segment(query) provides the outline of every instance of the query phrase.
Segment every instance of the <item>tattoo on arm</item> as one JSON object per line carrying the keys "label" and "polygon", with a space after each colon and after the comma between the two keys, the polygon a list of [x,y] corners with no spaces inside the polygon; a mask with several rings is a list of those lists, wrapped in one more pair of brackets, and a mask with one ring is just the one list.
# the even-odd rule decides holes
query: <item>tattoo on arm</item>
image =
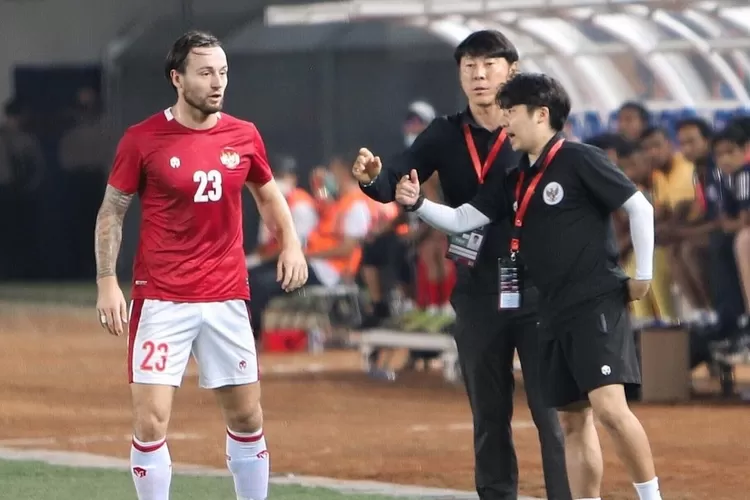
{"label": "tattoo on arm", "polygon": [[135,194],[127,194],[107,184],[102,204],[97,215],[95,231],[95,251],[97,270],[97,279],[116,275],[116,265],[121,243],[124,218],[128,208]]}

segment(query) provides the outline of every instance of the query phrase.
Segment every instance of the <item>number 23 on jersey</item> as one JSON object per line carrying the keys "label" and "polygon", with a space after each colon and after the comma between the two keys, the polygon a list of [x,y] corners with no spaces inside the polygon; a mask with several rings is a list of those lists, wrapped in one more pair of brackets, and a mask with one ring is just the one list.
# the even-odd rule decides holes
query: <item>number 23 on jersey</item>
{"label": "number 23 on jersey", "polygon": [[197,185],[194,197],[194,202],[198,203],[215,202],[220,200],[223,194],[222,187],[222,177],[221,172],[217,170],[203,171],[198,170],[193,174],[193,180]]}

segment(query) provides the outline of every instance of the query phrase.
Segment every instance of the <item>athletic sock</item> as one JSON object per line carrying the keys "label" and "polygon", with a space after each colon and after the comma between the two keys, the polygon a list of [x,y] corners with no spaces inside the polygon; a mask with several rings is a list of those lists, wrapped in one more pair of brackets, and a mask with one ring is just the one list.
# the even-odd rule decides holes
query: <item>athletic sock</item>
{"label": "athletic sock", "polygon": [[227,466],[233,476],[237,500],[263,500],[267,499],[270,466],[269,455],[262,429],[254,433],[240,433],[227,429],[226,451],[227,459]]}
{"label": "athletic sock", "polygon": [[662,500],[659,488],[658,479],[659,478],[655,477],[653,479],[647,482],[643,483],[634,483],[634,486],[636,489],[640,500]]}
{"label": "athletic sock", "polygon": [[137,495],[138,500],[169,500],[172,471],[171,459],[168,447],[166,443],[166,438],[156,442],[142,442],[133,437],[130,456],[131,472]]}

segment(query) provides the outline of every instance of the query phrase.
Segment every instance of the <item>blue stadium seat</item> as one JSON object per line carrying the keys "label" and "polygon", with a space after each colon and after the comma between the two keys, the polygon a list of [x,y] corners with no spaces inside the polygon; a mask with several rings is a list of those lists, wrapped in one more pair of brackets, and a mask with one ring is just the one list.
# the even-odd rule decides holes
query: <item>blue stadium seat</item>
{"label": "blue stadium seat", "polygon": [[692,108],[681,108],[683,109],[671,110],[665,110],[659,113],[657,119],[658,125],[666,129],[673,140],[676,136],[676,125],[680,120],[691,117],[697,116],[697,111]]}
{"label": "blue stadium seat", "polygon": [[618,110],[614,110],[609,114],[608,121],[608,130],[611,131],[616,131],[617,129],[617,122]]}
{"label": "blue stadium seat", "polygon": [[576,137],[580,138],[584,138],[583,133],[583,128],[581,122],[580,116],[577,112],[576,114],[571,114],[568,118],[568,122],[571,126],[572,132]]}
{"label": "blue stadium seat", "polygon": [[714,126],[716,129],[720,129],[724,128],[727,124],[736,114],[736,110],[730,110],[724,109],[715,111],[713,117]]}
{"label": "blue stadium seat", "polygon": [[592,111],[588,111],[584,113],[583,120],[583,124],[584,133],[581,137],[590,137],[604,132],[602,122],[598,112]]}

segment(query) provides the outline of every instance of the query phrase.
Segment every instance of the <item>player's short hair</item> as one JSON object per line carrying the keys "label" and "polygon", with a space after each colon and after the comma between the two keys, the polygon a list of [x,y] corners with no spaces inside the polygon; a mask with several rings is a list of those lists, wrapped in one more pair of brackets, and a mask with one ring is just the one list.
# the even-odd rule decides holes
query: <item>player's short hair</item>
{"label": "player's short hair", "polygon": [[741,127],[736,124],[730,124],[713,137],[712,145],[715,147],[719,142],[729,142],[741,148],[745,147],[750,139],[747,134]]}
{"label": "player's short hair", "polygon": [[659,126],[649,126],[641,133],[640,140],[642,141],[647,139],[655,135],[660,134],[665,138],[669,139],[669,135],[668,131],[664,128]]}
{"label": "player's short hair", "polygon": [[511,64],[519,61],[519,54],[514,44],[502,33],[496,30],[480,30],[472,33],[461,42],[459,43],[454,52],[454,57],[456,64],[460,64],[461,60],[465,57],[479,57],[502,58]]}
{"label": "player's short hair", "polygon": [[675,129],[678,132],[684,128],[691,127],[695,127],[699,132],[704,139],[710,140],[713,135],[713,129],[706,119],[696,117],[690,117],[679,120],[676,124]]}
{"label": "player's short hair", "polygon": [[184,34],[175,41],[167,55],[165,63],[165,76],[167,80],[173,87],[171,75],[171,71],[176,70],[179,74],[184,74],[186,68],[188,56],[193,49],[200,48],[204,48],[221,47],[221,42],[217,37],[206,31],[193,30]]}
{"label": "player's short hair", "polygon": [[647,126],[650,122],[651,118],[650,114],[648,110],[645,106],[638,102],[634,101],[625,101],[620,107],[617,112],[618,117],[622,111],[626,110],[635,111],[639,116],[642,122]]}
{"label": "player's short hair", "polygon": [[557,131],[562,131],[567,120],[571,109],[570,97],[562,85],[556,80],[548,75],[536,73],[519,73],[502,87],[497,96],[497,101],[501,108],[508,109],[518,105],[526,105],[531,110],[546,107],[549,111],[550,124],[551,128]]}

